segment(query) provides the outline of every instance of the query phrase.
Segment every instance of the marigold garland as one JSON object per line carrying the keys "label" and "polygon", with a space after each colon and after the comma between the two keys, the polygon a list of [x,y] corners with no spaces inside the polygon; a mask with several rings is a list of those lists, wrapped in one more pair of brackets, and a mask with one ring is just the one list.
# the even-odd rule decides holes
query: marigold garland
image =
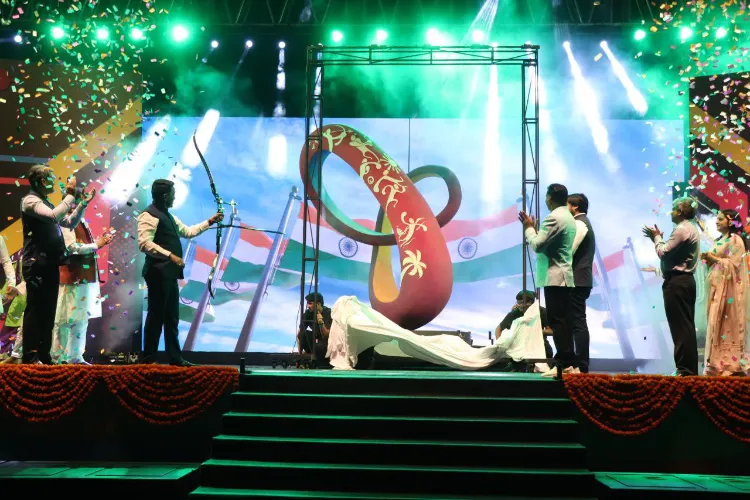
{"label": "marigold garland", "polygon": [[571,398],[581,412],[597,426],[611,433],[621,435],[640,435],[658,426],[673,410],[688,390],[706,416],[720,429],[728,435],[745,442],[750,442],[750,378],[740,377],[669,377],[649,375],[629,375],[571,374],[564,377],[566,388]]}
{"label": "marigold garland", "polygon": [[571,398],[581,412],[599,427],[614,434],[631,436],[643,434],[656,427],[670,414],[682,398],[686,389],[682,378],[644,375],[619,375],[615,376],[596,374],[571,374],[564,377],[566,388]]}
{"label": "marigold garland", "polygon": [[709,419],[720,429],[727,434],[742,441],[750,443],[750,381],[746,378],[724,377],[699,378],[695,377],[690,386],[691,395]]}
{"label": "marigold garland", "polygon": [[90,393],[97,384],[103,383],[123,407],[139,418],[153,424],[170,425],[185,422],[193,418],[215,403],[218,398],[230,388],[235,389],[238,383],[238,371],[230,367],[197,367],[185,368],[157,365],[111,366],[84,366],[76,365],[54,366],[32,365],[11,365],[0,368],[0,403],[14,416],[35,422],[48,422],[62,417],[72,412]]}

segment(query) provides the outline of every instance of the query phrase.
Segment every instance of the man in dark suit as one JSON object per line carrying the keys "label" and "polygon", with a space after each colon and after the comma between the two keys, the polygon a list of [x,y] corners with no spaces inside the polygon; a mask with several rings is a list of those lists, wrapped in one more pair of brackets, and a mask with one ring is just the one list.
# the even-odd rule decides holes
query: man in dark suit
{"label": "man in dark suit", "polygon": [[202,223],[188,227],[168,212],[174,203],[175,191],[173,181],[158,179],[151,185],[153,203],[137,217],[137,221],[139,249],[146,254],[143,276],[148,288],[148,311],[144,327],[144,335],[143,362],[152,363],[157,350],[162,331],[164,327],[165,346],[171,365],[184,366],[193,366],[190,362],[183,359],[178,337],[179,309],[179,294],[178,279],[184,279],[183,272],[184,265],[182,247],[180,238],[193,238],[208,229],[210,225],[223,220],[223,214],[218,213]]}
{"label": "man in dark suit", "polygon": [[[68,179],[63,200],[59,205],[53,206],[47,197],[53,193],[56,180],[53,169],[44,165],[34,165],[27,176],[32,190],[21,201],[21,216],[23,231],[22,276],[26,284],[27,300],[22,329],[25,334],[23,345],[23,363],[32,363],[51,364],[52,332],[56,313],[59,279],[59,265],[67,259],[67,252],[60,227],[75,228],[83,216],[86,205],[94,194],[76,191],[76,179],[72,176]],[[71,205],[83,196],[83,200],[75,210],[69,213]]]}
{"label": "man in dark suit", "polygon": [[589,373],[589,354],[590,338],[586,315],[586,302],[590,295],[593,285],[593,264],[596,248],[595,235],[587,215],[589,202],[586,196],[580,193],[568,195],[567,201],[568,207],[575,220],[576,226],[576,234],[573,245],[573,262],[574,282],[575,286],[570,292],[569,325],[573,335],[575,354],[575,366],[581,373]]}

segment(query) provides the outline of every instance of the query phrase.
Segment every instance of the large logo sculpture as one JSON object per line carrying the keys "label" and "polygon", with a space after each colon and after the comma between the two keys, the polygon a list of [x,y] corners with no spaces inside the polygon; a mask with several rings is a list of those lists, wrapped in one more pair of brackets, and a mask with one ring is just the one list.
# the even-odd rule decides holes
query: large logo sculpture
{"label": "large logo sculpture", "polygon": [[[369,295],[372,307],[405,329],[414,330],[432,321],[443,309],[451,296],[453,281],[451,257],[440,228],[449,222],[458,211],[461,201],[461,189],[457,178],[449,169],[439,166],[422,166],[408,173],[403,171],[393,159],[364,134],[346,125],[329,125],[322,128],[322,142],[318,131],[313,132],[310,142],[309,166],[305,161],[305,148],[301,153],[300,170],[303,181],[308,178],[307,171],[310,167],[310,182],[308,188],[315,205],[330,226],[342,234],[356,241],[373,246],[369,283]],[[368,229],[345,215],[328,195],[324,186],[321,193],[316,192],[320,166],[330,154],[334,154],[346,162],[362,179],[380,204],[375,230]],[[439,177],[445,181],[449,192],[448,203],[436,217],[414,183],[427,177]],[[392,266],[392,245],[398,245],[401,267],[401,280],[400,289],[394,277]]]}

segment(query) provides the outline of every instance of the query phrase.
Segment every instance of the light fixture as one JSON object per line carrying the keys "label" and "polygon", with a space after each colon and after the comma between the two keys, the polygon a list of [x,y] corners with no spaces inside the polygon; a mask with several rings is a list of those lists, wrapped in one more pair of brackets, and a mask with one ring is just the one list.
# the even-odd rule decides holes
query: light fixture
{"label": "light fixture", "polygon": [[376,41],[381,43],[385,41],[388,37],[388,32],[382,29],[378,29],[376,32]]}
{"label": "light fixture", "polygon": [[61,39],[65,34],[63,28],[56,26],[57,27],[53,27],[51,32],[54,39]]}
{"label": "light fixture", "polygon": [[245,43],[245,47],[249,49],[250,48],[254,45],[253,44],[252,40],[246,40]]}
{"label": "light fixture", "polygon": [[16,34],[13,38],[14,42],[18,44],[21,44],[23,41],[23,37],[20,35],[22,34]]}
{"label": "light fixture", "polygon": [[183,42],[188,38],[189,34],[187,28],[181,25],[176,25],[172,30],[172,37],[174,41],[179,42]]}
{"label": "light fixture", "polygon": [[334,30],[331,35],[333,43],[339,43],[343,40],[344,36],[342,32],[338,30]]}
{"label": "light fixture", "polygon": [[646,36],[646,31],[642,29],[639,29],[635,31],[634,35],[634,39],[637,41],[643,40]]}
{"label": "light fixture", "polygon": [[279,49],[285,49],[286,45],[287,44],[283,41],[280,41],[278,44]]}
{"label": "light fixture", "polygon": [[726,28],[722,27],[719,27],[716,31],[716,35],[715,33],[716,38],[722,38],[726,36],[728,32]]}
{"label": "light fixture", "polygon": [[138,28],[133,28],[130,33],[131,38],[134,40],[140,40],[144,39],[144,35],[142,31]]}
{"label": "light fixture", "polygon": [[218,48],[219,44],[220,43],[216,40],[212,40],[210,45],[212,49],[214,49]]}
{"label": "light fixture", "polygon": [[107,28],[105,27],[101,27],[96,29],[96,36],[98,40],[105,40],[109,37],[109,32]]}

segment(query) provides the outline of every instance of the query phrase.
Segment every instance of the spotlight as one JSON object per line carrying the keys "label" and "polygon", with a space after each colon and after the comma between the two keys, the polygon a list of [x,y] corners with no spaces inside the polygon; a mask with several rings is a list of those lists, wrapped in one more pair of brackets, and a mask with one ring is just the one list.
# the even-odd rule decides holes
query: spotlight
{"label": "spotlight", "polygon": [[498,42],[492,42],[491,45],[491,47],[496,48],[500,45],[499,44]]}
{"label": "spotlight", "polygon": [[571,44],[570,43],[569,41],[565,41],[563,44],[563,46],[566,50],[570,49]]}
{"label": "spotlight", "polygon": [[143,31],[138,28],[133,28],[130,33],[131,38],[134,40],[142,40],[144,37]]}
{"label": "spotlight", "polygon": [[646,31],[642,29],[639,29],[635,31],[634,35],[634,39],[637,41],[643,40],[646,36]]}
{"label": "spotlight", "polygon": [[187,28],[181,25],[177,25],[172,30],[172,37],[174,41],[179,42],[183,42],[188,38],[189,34]]}
{"label": "spotlight", "polygon": [[431,45],[439,45],[440,43],[440,33],[438,29],[434,28],[431,28],[427,30],[426,35],[427,42]]}
{"label": "spotlight", "polygon": [[726,36],[728,32],[726,28],[722,27],[719,27],[716,31],[716,35],[715,33],[716,38],[722,38]]}
{"label": "spotlight", "polygon": [[219,44],[220,43],[216,40],[212,40],[210,46],[211,44],[211,48],[214,49],[218,48]]}
{"label": "spotlight", "polygon": [[379,28],[376,32],[376,40],[381,43],[385,41],[388,37],[388,33],[384,30]]}
{"label": "spotlight", "polygon": [[485,39],[485,35],[483,31],[478,29],[475,29],[472,33],[472,41],[475,43],[479,43],[483,41]]}
{"label": "spotlight", "polygon": [[253,46],[253,42],[250,40],[246,40],[245,45],[245,47],[249,49],[250,48]]}
{"label": "spotlight", "polygon": [[606,41],[602,41],[601,40],[600,45],[603,49],[606,49],[608,47],[608,43]]}
{"label": "spotlight", "polygon": [[332,33],[332,39],[334,43],[339,43],[343,40],[344,36],[342,32],[338,30],[334,30]]}
{"label": "spotlight", "polygon": [[61,39],[65,34],[63,28],[59,27],[53,27],[52,32],[52,37],[55,39]]}
{"label": "spotlight", "polygon": [[680,31],[680,37],[682,41],[684,41],[691,37],[693,33],[692,29],[688,27],[682,27]]}
{"label": "spotlight", "polygon": [[280,41],[278,44],[279,49],[285,49],[286,45],[287,44],[283,41]]}
{"label": "spotlight", "polygon": [[13,38],[14,42],[18,44],[20,44],[23,42],[23,38],[20,34],[16,34]]}
{"label": "spotlight", "polygon": [[105,40],[109,37],[109,32],[107,28],[101,27],[103,28],[98,28],[96,31],[96,35],[97,39],[101,40]]}

